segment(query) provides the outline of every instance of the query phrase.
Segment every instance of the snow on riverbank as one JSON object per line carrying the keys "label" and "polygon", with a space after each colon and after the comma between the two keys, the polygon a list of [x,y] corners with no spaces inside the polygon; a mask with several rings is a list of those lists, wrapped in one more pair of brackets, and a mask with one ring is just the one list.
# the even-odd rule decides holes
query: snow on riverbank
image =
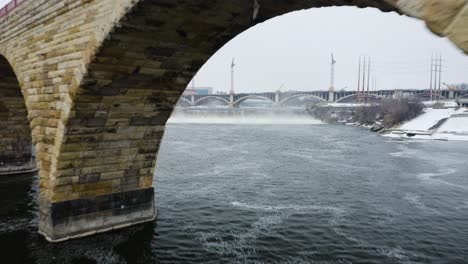
{"label": "snow on riverbank", "polygon": [[426,108],[425,113],[414,119],[406,123],[399,127],[399,130],[410,131],[426,131],[434,126],[441,120],[449,117],[456,112],[455,108],[444,109],[440,109]]}
{"label": "snow on riverbank", "polygon": [[430,140],[459,140],[468,141],[468,108],[457,108],[451,107],[449,108],[426,108],[425,113],[416,118],[405,123],[398,127],[393,129],[388,133],[383,135],[387,137],[400,138],[427,139]]}

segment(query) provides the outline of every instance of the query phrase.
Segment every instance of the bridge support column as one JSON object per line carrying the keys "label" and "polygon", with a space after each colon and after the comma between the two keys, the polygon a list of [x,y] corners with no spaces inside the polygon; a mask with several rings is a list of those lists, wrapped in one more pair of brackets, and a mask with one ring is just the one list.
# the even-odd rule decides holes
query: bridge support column
{"label": "bridge support column", "polygon": [[331,91],[330,90],[328,97],[328,102],[334,102],[335,100],[335,92]]}
{"label": "bridge support column", "polygon": [[399,99],[403,98],[403,92],[400,90],[395,90],[393,96],[392,95],[393,99]]}
{"label": "bridge support column", "polygon": [[234,95],[232,92],[229,97],[229,108],[234,108]]}
{"label": "bridge support column", "polygon": [[[332,0],[328,1],[261,1],[261,10],[252,10],[252,1],[188,1],[114,0],[58,1],[36,0],[21,5],[12,13],[0,16],[0,52],[12,61],[26,100],[26,107],[19,107],[20,92],[8,88],[12,83],[0,80],[0,121],[0,156],[29,158],[28,119],[36,149],[39,171],[39,230],[49,241],[59,241],[106,231],[152,220],[155,216],[152,181],[157,153],[167,119],[182,92],[197,70],[223,45],[240,33],[256,24],[285,13],[306,8],[348,4],[381,8],[383,10],[400,10],[390,1],[361,0],[357,1]],[[399,11],[408,14],[441,14],[426,22],[433,31],[446,35],[467,53],[466,34],[466,3],[462,1],[442,1],[453,4],[435,6],[433,10],[411,10],[411,5]],[[6,76],[0,67],[0,78],[8,79],[12,76]],[[230,105],[234,106],[234,94],[230,94]],[[22,21],[28,24],[19,31]],[[23,115],[27,108],[29,116]]]}
{"label": "bridge support column", "polygon": [[[48,190],[41,200],[40,222],[39,231],[50,241],[56,242],[85,236],[154,220],[156,215],[154,200],[153,177],[158,150],[165,130],[165,124],[171,113],[173,105],[177,102],[179,93],[167,93],[157,90],[158,84],[153,84],[155,89],[146,89],[148,83],[134,79],[125,86],[120,86],[119,80],[103,88],[96,84],[91,87],[82,88],[80,97],[76,99],[74,116],[68,122],[60,148],[60,154],[52,165]],[[93,68],[89,73],[93,75]]]}
{"label": "bridge support column", "polygon": [[447,98],[451,100],[455,99],[455,94],[453,90],[450,90],[449,93],[449,98]]}

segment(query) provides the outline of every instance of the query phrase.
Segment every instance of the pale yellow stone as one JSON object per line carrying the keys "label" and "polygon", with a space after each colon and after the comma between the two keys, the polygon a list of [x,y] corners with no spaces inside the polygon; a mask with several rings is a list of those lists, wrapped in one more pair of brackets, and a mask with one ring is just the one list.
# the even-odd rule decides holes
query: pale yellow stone
{"label": "pale yellow stone", "polygon": [[460,13],[456,17],[444,33],[449,37],[449,39],[464,50],[467,55],[468,53],[468,4],[466,4]]}

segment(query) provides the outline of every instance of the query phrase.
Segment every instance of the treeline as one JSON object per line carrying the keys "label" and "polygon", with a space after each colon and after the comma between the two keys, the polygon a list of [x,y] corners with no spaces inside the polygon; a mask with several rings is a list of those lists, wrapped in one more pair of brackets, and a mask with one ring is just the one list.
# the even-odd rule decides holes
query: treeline
{"label": "treeline", "polygon": [[353,116],[354,122],[356,122],[365,125],[371,125],[377,122],[381,123],[385,127],[389,128],[400,124],[404,122],[412,119],[418,116],[423,113],[424,105],[418,101],[411,100],[407,98],[400,99],[385,99],[378,105],[363,107],[358,108],[355,112]]}

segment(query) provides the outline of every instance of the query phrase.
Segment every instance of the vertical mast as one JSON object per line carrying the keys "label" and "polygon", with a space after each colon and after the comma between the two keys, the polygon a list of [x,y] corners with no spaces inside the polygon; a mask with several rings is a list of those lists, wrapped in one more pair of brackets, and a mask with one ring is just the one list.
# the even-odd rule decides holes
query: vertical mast
{"label": "vertical mast", "polygon": [[442,70],[442,54],[440,54],[439,57],[439,85],[438,83],[439,96],[442,96],[441,91],[441,86]]}
{"label": "vertical mast", "polygon": [[230,93],[233,94],[234,94],[234,74],[235,62],[235,58],[233,58],[231,66],[231,88]]}
{"label": "vertical mast", "polygon": [[357,91],[358,101],[360,101],[360,90],[361,84],[360,86],[361,76],[361,60],[362,56],[360,56],[359,59],[359,64],[358,79],[358,84]]}
{"label": "vertical mast", "polygon": [[438,99],[437,94],[437,85],[438,81],[437,83],[438,73],[437,75],[438,71],[438,67],[437,56],[434,60],[434,81],[433,85],[434,97],[433,99],[437,100]]}
{"label": "vertical mast", "polygon": [[366,98],[365,97],[365,89],[366,73],[366,57],[364,57],[363,74],[362,87],[363,97],[362,99]]}
{"label": "vertical mast", "polygon": [[377,91],[377,79],[375,75],[374,74],[373,81],[373,89],[375,95]]}
{"label": "vertical mast", "polygon": [[335,73],[334,69],[336,62],[334,58],[333,53],[331,55],[331,74],[330,83],[329,92],[334,92],[334,81]]}
{"label": "vertical mast", "polygon": [[368,101],[369,97],[369,93],[370,81],[370,77],[371,63],[370,56],[368,59],[368,73],[367,88],[367,95],[366,99],[367,97],[366,101]]}
{"label": "vertical mast", "polygon": [[432,88],[433,88],[432,86],[433,82],[432,81],[432,77],[434,73],[434,53],[431,57],[431,86],[430,84],[429,89],[431,96],[431,102],[434,98],[434,92]]}

